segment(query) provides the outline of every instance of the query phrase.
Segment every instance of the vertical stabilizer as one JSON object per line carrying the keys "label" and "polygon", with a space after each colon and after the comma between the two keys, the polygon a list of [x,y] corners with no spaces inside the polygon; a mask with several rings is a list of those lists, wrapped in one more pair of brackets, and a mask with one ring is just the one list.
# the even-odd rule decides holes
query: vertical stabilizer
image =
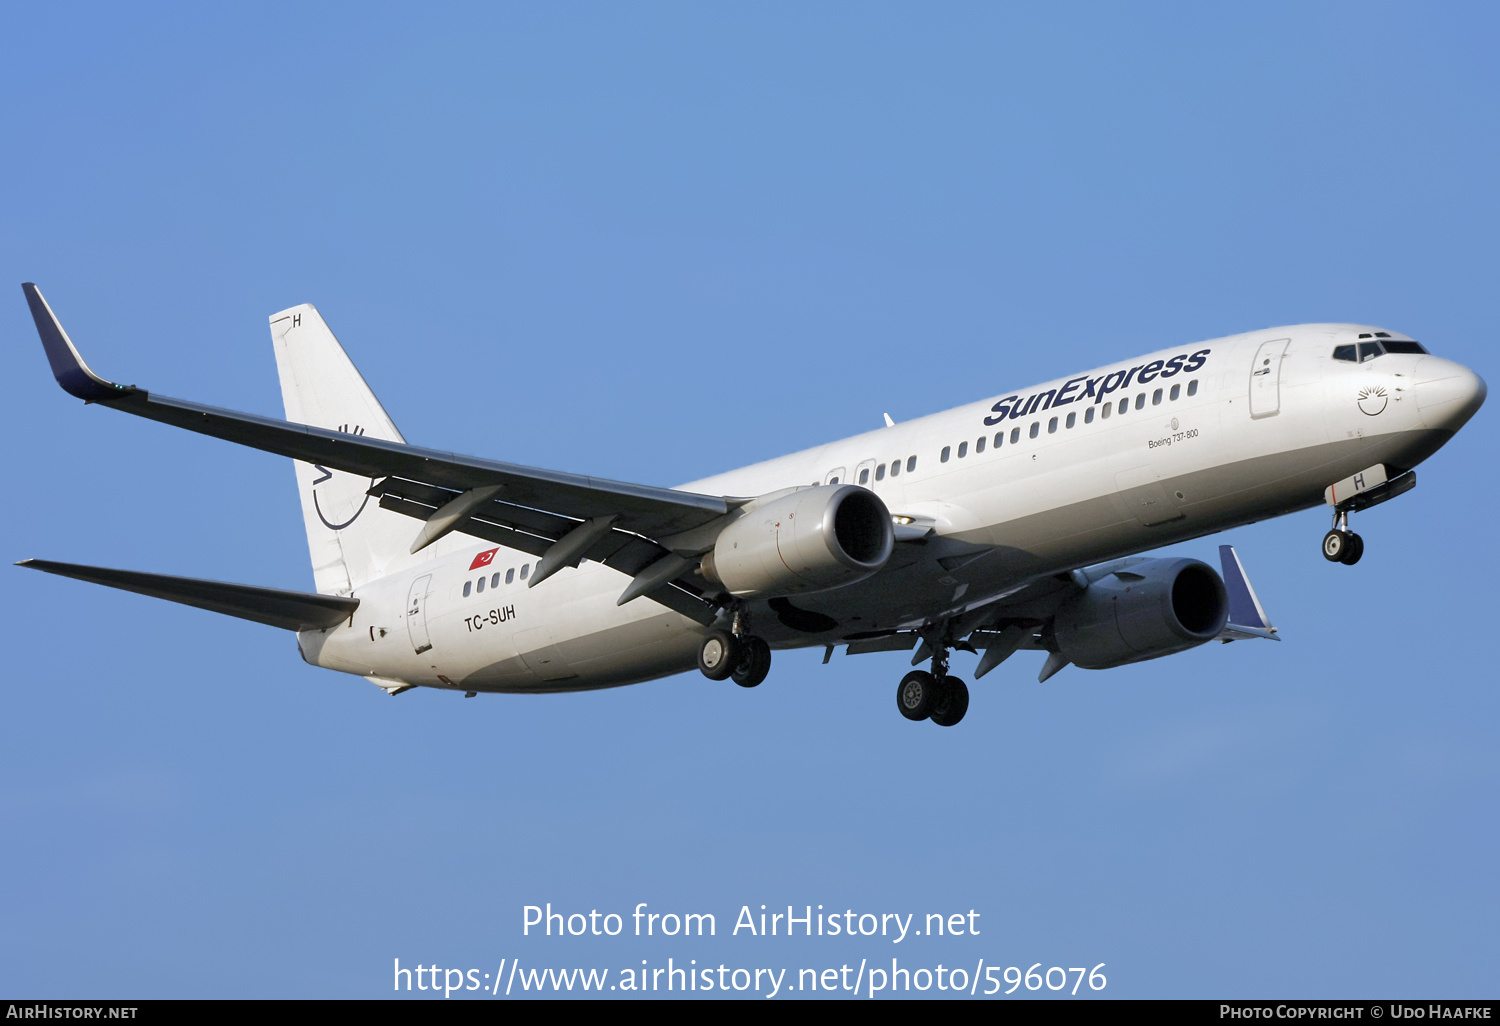
{"label": "vertical stabilizer", "polygon": [[[393,558],[405,554],[412,530],[409,519],[383,509],[366,494],[372,480],[298,461],[294,463],[317,592],[346,595],[381,572]],[[308,303],[271,315],[270,326],[287,420],[386,441],[405,442],[402,436],[315,308]]]}

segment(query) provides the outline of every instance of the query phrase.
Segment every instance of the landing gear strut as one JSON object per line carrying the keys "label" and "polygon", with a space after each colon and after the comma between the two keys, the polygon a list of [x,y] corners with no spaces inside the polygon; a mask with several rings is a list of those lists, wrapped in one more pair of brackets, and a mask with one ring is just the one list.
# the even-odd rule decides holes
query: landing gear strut
{"label": "landing gear strut", "polygon": [[906,718],[914,721],[928,719],[941,726],[954,726],[963,719],[969,704],[969,692],[964,680],[947,674],[948,652],[946,648],[937,648],[932,663],[932,672],[918,670],[907,674],[898,685],[897,702],[900,713]]}
{"label": "landing gear strut", "polygon": [[1348,530],[1348,510],[1334,512],[1334,527],[1323,537],[1322,548],[1324,558],[1331,562],[1353,565],[1362,557],[1364,546],[1361,536]]}

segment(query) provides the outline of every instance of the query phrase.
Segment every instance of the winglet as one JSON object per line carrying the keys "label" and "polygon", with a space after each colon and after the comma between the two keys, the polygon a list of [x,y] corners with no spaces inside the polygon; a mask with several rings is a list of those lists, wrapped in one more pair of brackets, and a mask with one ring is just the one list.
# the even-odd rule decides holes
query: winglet
{"label": "winglet", "polygon": [[27,282],[22,287],[40,337],[58,384],[70,394],[87,402],[107,401],[139,390],[134,386],[126,386],[113,383],[95,374],[84,361],[35,284]]}
{"label": "winglet", "polygon": [[1233,547],[1222,544],[1219,548],[1224,581],[1229,601],[1229,613],[1228,622],[1220,636],[1225,640],[1260,638],[1280,640],[1275,628],[1270,622]]}

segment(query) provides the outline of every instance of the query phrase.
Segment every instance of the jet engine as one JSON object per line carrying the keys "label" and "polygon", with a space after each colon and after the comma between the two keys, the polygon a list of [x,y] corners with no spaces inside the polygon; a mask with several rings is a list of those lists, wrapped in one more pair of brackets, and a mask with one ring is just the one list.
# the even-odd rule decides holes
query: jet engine
{"label": "jet engine", "polygon": [[827,485],[803,488],[753,506],[718,535],[713,549],[702,558],[702,575],[737,596],[777,597],[836,588],[866,579],[883,568],[895,547],[891,515],[882,500],[869,490],[853,485]]}
{"label": "jet engine", "polygon": [[1173,654],[1205,643],[1217,637],[1228,619],[1228,598],[1222,579],[1208,564],[1190,558],[1143,560],[1095,581],[1059,609],[1053,621],[1054,637],[1060,652],[1075,665],[1090,669],[1102,669]]}

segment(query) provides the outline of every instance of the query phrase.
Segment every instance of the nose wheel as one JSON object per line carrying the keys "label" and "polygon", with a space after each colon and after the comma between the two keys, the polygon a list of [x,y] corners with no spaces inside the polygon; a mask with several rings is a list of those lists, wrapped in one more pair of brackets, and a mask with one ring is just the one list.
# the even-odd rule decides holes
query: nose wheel
{"label": "nose wheel", "polygon": [[1359,561],[1364,551],[1364,543],[1360,535],[1348,530],[1348,511],[1342,511],[1335,514],[1335,527],[1324,536],[1322,544],[1322,551],[1324,558],[1331,562],[1353,565]]}
{"label": "nose wheel", "polygon": [[1346,530],[1332,530],[1325,535],[1322,545],[1323,555],[1328,561],[1348,565],[1356,564],[1363,554],[1364,544],[1360,535]]}

